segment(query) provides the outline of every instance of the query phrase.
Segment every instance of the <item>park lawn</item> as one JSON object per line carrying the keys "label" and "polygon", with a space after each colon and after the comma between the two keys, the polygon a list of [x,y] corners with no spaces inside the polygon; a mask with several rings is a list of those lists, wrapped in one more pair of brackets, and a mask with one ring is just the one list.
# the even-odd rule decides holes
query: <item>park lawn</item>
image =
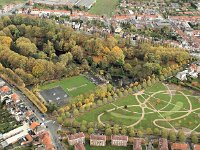
{"label": "park lawn", "polygon": [[0,0],[0,5],[3,6],[7,4],[11,4],[22,3],[26,2],[28,0]]}
{"label": "park lawn", "polygon": [[145,93],[154,92],[165,90],[167,90],[167,88],[160,82],[158,83],[157,83],[150,87],[148,87],[145,89]]}
{"label": "park lawn", "polygon": [[139,105],[135,97],[136,96],[130,95],[127,96],[122,98],[119,98],[116,102],[112,102],[116,105],[119,106],[132,105]]}
{"label": "park lawn", "polygon": [[40,90],[50,89],[55,87],[59,86],[72,97],[79,96],[77,95],[83,94],[87,92],[93,91],[96,87],[96,85],[90,81],[84,76],[80,75],[81,76],[76,76],[68,78],[63,79],[59,81],[54,82],[46,84],[40,86]]}
{"label": "park lawn", "polygon": [[97,0],[97,1],[92,7],[89,11],[91,14],[99,15],[103,16],[101,15],[113,16],[115,11],[115,10],[119,4],[119,0]]}

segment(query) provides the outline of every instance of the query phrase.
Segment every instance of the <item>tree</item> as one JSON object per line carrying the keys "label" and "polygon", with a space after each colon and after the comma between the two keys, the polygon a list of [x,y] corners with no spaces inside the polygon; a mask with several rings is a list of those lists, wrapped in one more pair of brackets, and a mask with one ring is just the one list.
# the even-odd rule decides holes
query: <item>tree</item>
{"label": "tree", "polygon": [[101,106],[103,104],[101,100],[98,100],[97,103],[98,106]]}
{"label": "tree", "polygon": [[124,59],[125,57],[122,50],[117,46],[116,45],[113,49],[112,47],[112,51],[111,49],[109,60],[110,58],[111,63],[116,64],[116,63],[122,65],[124,64]]}
{"label": "tree", "polygon": [[69,119],[65,119],[64,124],[65,127],[70,127],[71,125],[71,121],[70,123]]}
{"label": "tree", "polygon": [[124,127],[121,131],[121,133],[122,135],[126,135],[127,131]]}
{"label": "tree", "polygon": [[87,130],[87,129],[85,125],[81,125],[80,130],[82,132],[88,131]]}
{"label": "tree", "polygon": [[83,125],[87,126],[87,121],[83,120],[82,119],[81,125]]}
{"label": "tree", "polygon": [[160,136],[160,130],[157,128],[154,129],[154,134],[158,136],[159,134]]}
{"label": "tree", "polygon": [[133,89],[136,93],[138,90],[136,86],[135,85]]}
{"label": "tree", "polygon": [[176,134],[174,130],[171,130],[169,134],[169,138],[171,142],[175,142],[176,140]]}
{"label": "tree", "polygon": [[143,133],[140,129],[137,133],[138,136],[141,137],[143,136]]}
{"label": "tree", "polygon": [[63,121],[62,117],[57,117],[57,121],[60,125]]}
{"label": "tree", "polygon": [[140,83],[137,87],[139,91],[140,91],[142,87],[141,87]]}
{"label": "tree", "polygon": [[191,137],[192,143],[197,144],[198,142],[198,136],[195,134],[194,133]]}
{"label": "tree", "polygon": [[162,129],[162,130],[161,134],[163,138],[167,138],[168,136],[168,131],[166,129]]}
{"label": "tree", "polygon": [[144,89],[145,88],[147,87],[147,84],[145,80],[142,85]]}
{"label": "tree", "polygon": [[71,129],[72,134],[74,134],[78,131],[74,128]]}
{"label": "tree", "polygon": [[79,128],[79,121],[78,123],[75,119],[72,123],[72,126],[77,128],[78,126]]}
{"label": "tree", "polygon": [[105,133],[108,137],[109,136],[113,133],[112,132],[111,128],[107,128],[105,131]]}
{"label": "tree", "polygon": [[129,136],[133,137],[135,134],[134,130],[130,130],[129,132]]}
{"label": "tree", "polygon": [[95,125],[94,122],[89,122],[88,124],[88,128],[94,128]]}
{"label": "tree", "polygon": [[48,39],[47,44],[46,42],[43,46],[43,51],[50,57],[54,52],[55,54],[55,49],[54,48],[53,43],[51,43]]}
{"label": "tree", "polygon": [[75,117],[76,116],[80,114],[79,113],[78,109],[74,109],[73,113]]}
{"label": "tree", "polygon": [[152,85],[150,78],[147,82],[147,85],[150,86]]}
{"label": "tree", "polygon": [[146,130],[146,134],[149,135],[153,134],[153,132],[151,128],[147,128]]}
{"label": "tree", "polygon": [[88,134],[90,134],[94,133],[94,128],[89,128],[88,130]]}
{"label": "tree", "polygon": [[186,140],[186,136],[183,130],[182,132],[181,129],[178,133],[178,137],[180,142],[185,142]]}
{"label": "tree", "polygon": [[119,129],[116,127],[113,128],[113,133],[114,135],[118,135],[119,133]]}

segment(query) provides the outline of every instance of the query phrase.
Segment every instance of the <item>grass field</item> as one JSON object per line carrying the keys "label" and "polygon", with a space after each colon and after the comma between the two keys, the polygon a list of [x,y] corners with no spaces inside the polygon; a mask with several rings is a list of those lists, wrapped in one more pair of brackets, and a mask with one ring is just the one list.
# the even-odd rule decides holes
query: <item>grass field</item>
{"label": "grass field", "polygon": [[90,13],[98,15],[105,15],[110,16],[114,15],[114,12],[119,3],[119,0],[97,0],[96,5],[95,3],[89,11]]}
{"label": "grass field", "polygon": [[59,81],[54,82],[42,85],[38,88],[41,90],[49,89],[59,86],[68,94],[70,95],[68,96],[74,97],[87,92],[91,91],[95,89],[96,85],[90,81],[84,76],[76,76],[74,77],[66,78]]}
{"label": "grass field", "polygon": [[[115,124],[124,125],[128,127],[142,128],[146,129],[147,128],[153,128],[157,127],[158,128],[179,129],[182,127],[200,132],[200,117],[198,116],[200,113],[200,102],[198,101],[198,97],[194,96],[190,91],[185,92],[180,89],[170,89],[170,87],[159,83],[149,88],[143,93],[139,95],[130,95],[126,97],[120,99],[110,104],[104,105],[85,114],[77,118],[78,121],[85,120],[89,122],[98,122],[104,124],[109,124],[113,125]],[[129,108],[123,108],[126,104]]]}
{"label": "grass field", "polygon": [[3,6],[7,4],[18,3],[23,3],[27,1],[28,0],[0,0],[0,5]]}

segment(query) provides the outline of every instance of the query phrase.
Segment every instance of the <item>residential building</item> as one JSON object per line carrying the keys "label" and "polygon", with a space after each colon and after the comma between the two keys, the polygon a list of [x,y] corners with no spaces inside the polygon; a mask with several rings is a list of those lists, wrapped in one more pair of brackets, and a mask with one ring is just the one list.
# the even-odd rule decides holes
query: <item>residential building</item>
{"label": "residential building", "polygon": [[185,71],[180,72],[176,75],[176,79],[177,78],[182,81],[184,80],[188,80],[187,79],[188,70],[183,70]]}
{"label": "residential building", "polygon": [[84,144],[82,143],[76,143],[74,146],[74,150],[86,150]]}
{"label": "residential building", "polygon": [[90,137],[90,145],[93,146],[105,146],[106,144],[106,136],[104,135],[97,135],[91,134]]}
{"label": "residential building", "polygon": [[78,133],[69,135],[68,136],[68,141],[69,145],[73,145],[77,143],[85,143],[85,136],[83,132]]}
{"label": "residential building", "polygon": [[112,135],[111,138],[111,145],[116,146],[127,146],[128,138],[128,136],[122,135]]}
{"label": "residential building", "polygon": [[20,100],[19,96],[15,93],[14,92],[11,96],[12,101],[15,103],[21,102],[20,101]]}
{"label": "residential building", "polygon": [[0,80],[0,87],[4,86],[5,84],[6,83],[2,80]]}
{"label": "residential building", "polygon": [[194,144],[193,150],[200,150],[200,144]]}
{"label": "residential building", "polygon": [[41,141],[44,145],[45,146],[45,150],[55,150],[54,145],[53,146],[52,142],[49,132],[48,132],[44,130],[39,133],[39,137]]}
{"label": "residential building", "polygon": [[168,150],[168,143],[167,139],[161,138],[159,140],[158,150]]}
{"label": "residential building", "polygon": [[133,149],[134,150],[142,150],[141,141],[141,139],[137,139],[139,138],[135,139],[134,138]]}
{"label": "residential building", "polygon": [[187,150],[188,149],[188,145],[185,143],[173,143],[171,146],[171,150]]}

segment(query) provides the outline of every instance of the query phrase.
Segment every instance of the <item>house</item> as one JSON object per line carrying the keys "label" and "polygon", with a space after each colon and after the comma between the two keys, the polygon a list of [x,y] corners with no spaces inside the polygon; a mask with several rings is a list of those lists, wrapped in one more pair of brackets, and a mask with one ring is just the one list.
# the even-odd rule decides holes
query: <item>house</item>
{"label": "house", "polygon": [[3,93],[7,93],[11,91],[11,90],[8,86],[4,86],[0,88],[0,92]]}
{"label": "house", "polygon": [[200,150],[200,144],[194,144],[193,150]]}
{"label": "house", "polygon": [[133,148],[133,150],[142,150],[141,141],[141,139],[134,139]]}
{"label": "house", "polygon": [[40,123],[36,122],[32,122],[30,126],[31,129],[34,130],[39,126],[40,126]]}
{"label": "house", "polygon": [[82,143],[76,143],[74,146],[74,150],[86,150],[84,144]]}
{"label": "house", "polygon": [[20,101],[20,100],[19,96],[15,93],[14,92],[11,96],[12,101],[15,103],[21,102]]}
{"label": "house", "polygon": [[168,150],[168,143],[167,139],[161,138],[159,140],[158,150]]}
{"label": "house", "polygon": [[173,143],[171,146],[171,150],[187,150],[188,147],[186,143]]}
{"label": "house", "polygon": [[104,135],[97,135],[91,134],[90,137],[90,145],[93,146],[105,146],[106,144],[106,136]]}
{"label": "house", "polygon": [[85,143],[85,136],[83,132],[78,133],[69,135],[68,136],[68,141],[69,145],[73,145],[77,143]]}
{"label": "house", "polygon": [[41,141],[44,145],[45,146],[45,150],[55,150],[54,145],[53,146],[52,141],[49,133],[48,132],[43,130],[43,132],[42,130],[39,134],[39,137]]}
{"label": "house", "polygon": [[120,135],[112,135],[111,138],[111,145],[116,146],[127,146],[128,138],[128,136]]}
{"label": "house", "polygon": [[4,86],[5,84],[6,83],[2,80],[0,80],[0,87]]}
{"label": "house", "polygon": [[183,70],[185,71],[180,72],[176,75],[176,79],[177,78],[182,81],[184,80],[188,80],[187,79],[188,70]]}

